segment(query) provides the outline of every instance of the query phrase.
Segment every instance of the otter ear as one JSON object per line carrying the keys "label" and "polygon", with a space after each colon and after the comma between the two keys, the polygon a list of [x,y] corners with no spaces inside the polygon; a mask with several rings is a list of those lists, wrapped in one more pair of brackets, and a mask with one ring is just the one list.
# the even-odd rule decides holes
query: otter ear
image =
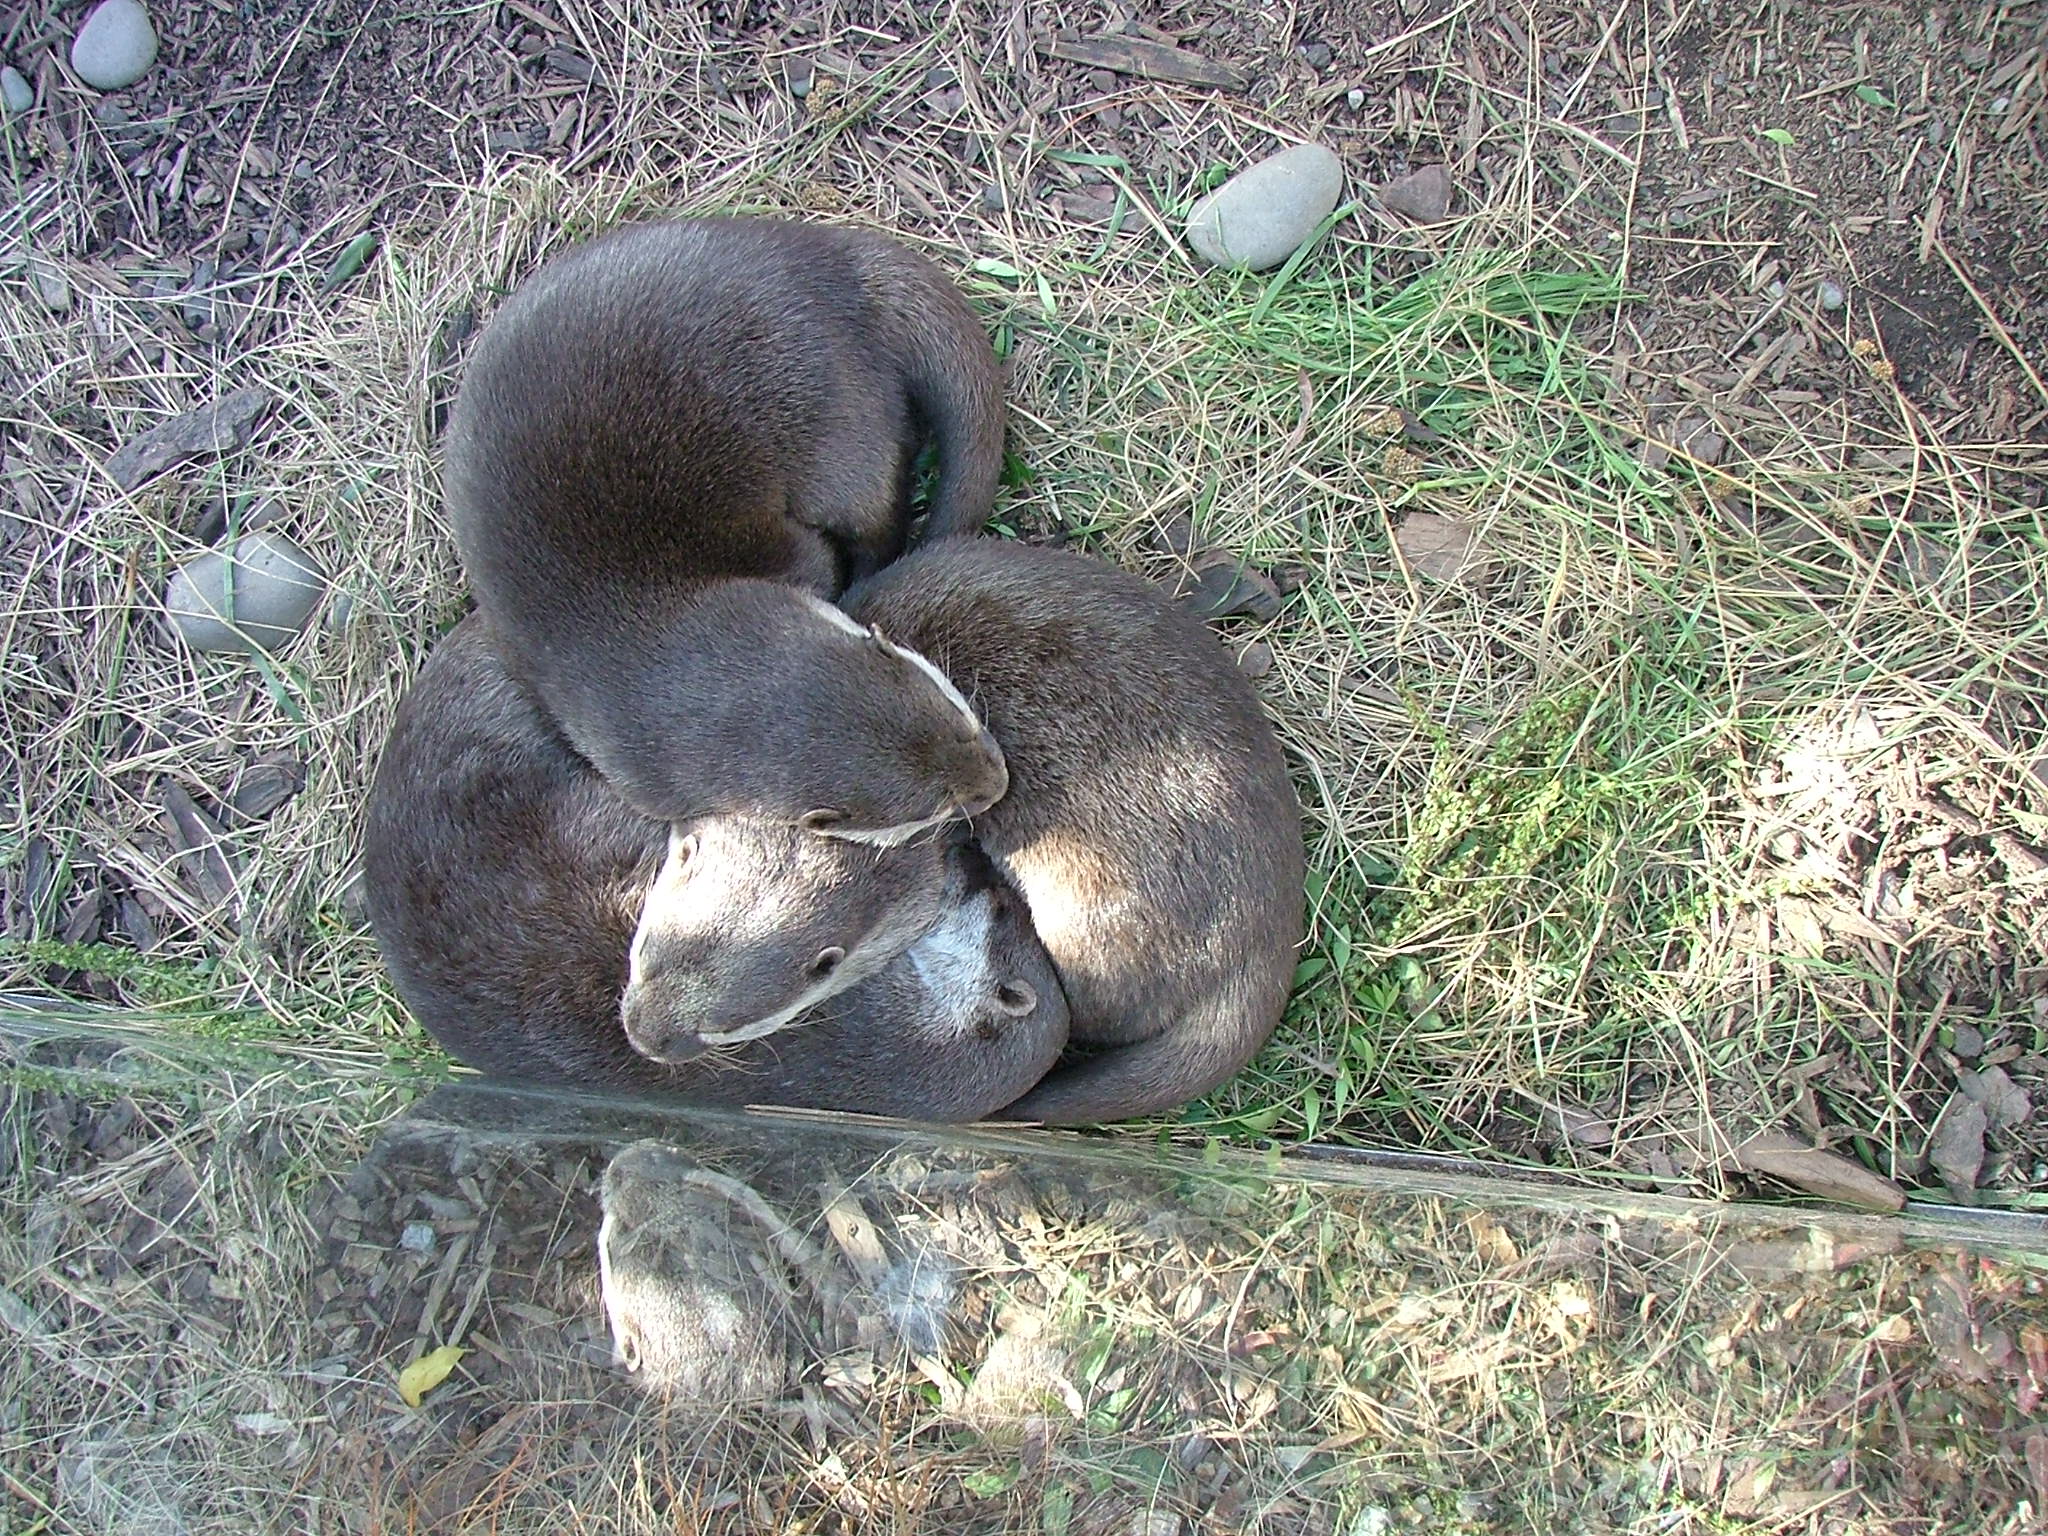
{"label": "otter ear", "polygon": [[680,870],[692,860],[698,851],[699,839],[695,831],[685,834],[671,833],[670,844],[670,854],[676,868]]}
{"label": "otter ear", "polygon": [[847,812],[837,808],[823,807],[811,810],[799,818],[799,825],[807,831],[822,832],[842,823],[847,819]]}
{"label": "otter ear", "polygon": [[870,644],[876,649],[886,654],[892,654],[896,649],[883,633],[878,626],[869,626],[867,632]]}

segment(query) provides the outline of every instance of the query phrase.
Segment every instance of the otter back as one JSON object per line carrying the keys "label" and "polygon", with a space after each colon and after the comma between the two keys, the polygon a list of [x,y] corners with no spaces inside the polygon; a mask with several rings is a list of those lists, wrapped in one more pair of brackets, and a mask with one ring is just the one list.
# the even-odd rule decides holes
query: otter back
{"label": "otter back", "polygon": [[630,940],[669,830],[636,814],[562,741],[496,658],[474,614],[437,645],[402,705],[371,790],[365,833],[365,885],[373,928],[402,999],[448,1051],[481,1070],[542,1083],[632,1090],[704,1102],[785,1104],[942,1120],[979,1119],[1025,1091],[1057,1057],[1066,1037],[1066,1002],[1021,904],[986,859],[965,846],[951,851],[945,910],[934,929],[891,965],[813,1011],[807,1024],[682,1067],[657,1064],[631,1049],[619,1014]]}
{"label": "otter back", "polygon": [[1008,1114],[1074,1124],[1158,1112],[1201,1095],[1240,1069],[1276,1027],[1289,993],[1304,917],[1304,859],[1297,804],[1272,730],[1249,683],[1205,626],[1142,579],[1083,555],[1004,542],[952,539],[923,547],[847,594],[848,612],[927,654],[972,698],[1006,753],[1010,793],[973,822],[974,835],[1020,890],[1070,1000],[1074,1041],[1104,1049],[1058,1068]]}
{"label": "otter back", "polygon": [[[914,667],[869,654],[818,600],[897,555],[906,540],[912,460],[928,429],[937,441],[940,467],[928,525],[934,534],[974,531],[988,515],[1000,465],[1003,428],[1000,376],[987,338],[965,300],[930,263],[878,235],[771,220],[707,219],[627,229],[559,256],[521,287],[492,318],[466,369],[446,449],[446,489],[460,558],[505,660],[573,744],[642,812],[671,821],[741,810],[794,819],[827,806],[833,773],[805,774],[801,744],[846,736],[838,779],[892,750],[889,737],[869,748],[855,725],[878,711],[890,731],[953,728],[959,714]],[[993,771],[979,763],[957,784],[913,783],[873,810],[885,828],[920,820],[964,799]]]}

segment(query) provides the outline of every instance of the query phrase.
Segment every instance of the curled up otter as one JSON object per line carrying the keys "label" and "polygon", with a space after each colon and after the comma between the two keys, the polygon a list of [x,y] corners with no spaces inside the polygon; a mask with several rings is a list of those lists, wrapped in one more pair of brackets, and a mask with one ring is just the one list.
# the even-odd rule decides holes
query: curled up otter
{"label": "curled up otter", "polygon": [[[634,811],[572,750],[507,673],[472,615],[439,643],[403,701],[372,786],[365,835],[365,885],[373,928],[401,996],[415,1016],[456,1057],[492,1073],[558,1086],[619,1089],[719,1104],[774,1103],[962,1122],[987,1116],[1024,1091],[1055,1061],[1066,1038],[1066,1000],[1018,898],[983,856],[958,841],[928,850],[937,879],[887,884],[884,921],[906,924],[893,959],[800,1016],[797,1028],[682,1065],[663,1064],[636,1048],[620,1018],[630,942],[671,832]],[[843,852],[850,862],[912,854],[832,842],[792,828],[768,828],[793,847],[811,843]],[[662,1046],[662,1021],[646,1003],[632,1023],[643,1045]],[[729,838],[714,847],[735,864],[767,856]],[[656,979],[674,956],[653,957]],[[801,866],[781,866],[786,889]]]}
{"label": "curled up otter", "polygon": [[500,656],[576,750],[642,815],[680,825],[706,815],[745,814],[884,844],[988,807],[1008,785],[1001,752],[958,690],[915,649],[850,621],[826,600],[899,554],[907,538],[912,464],[927,430],[937,442],[938,466],[927,535],[975,532],[989,512],[1003,451],[1001,379],[987,338],[967,302],[932,264],[879,235],[776,220],[701,219],[625,229],[554,258],[491,319],[464,374],[446,453],[446,488],[460,557]]}

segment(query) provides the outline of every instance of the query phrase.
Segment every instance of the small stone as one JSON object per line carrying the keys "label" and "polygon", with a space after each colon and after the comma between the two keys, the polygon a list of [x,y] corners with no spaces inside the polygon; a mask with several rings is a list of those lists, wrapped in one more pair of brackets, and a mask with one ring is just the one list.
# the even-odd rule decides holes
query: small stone
{"label": "small stone", "polygon": [[1425,166],[1378,189],[1380,204],[1389,211],[1422,224],[1438,223],[1448,216],[1453,190],[1446,168],[1439,164]]}
{"label": "small stone", "polygon": [[431,1223],[417,1220],[406,1223],[401,1232],[398,1245],[402,1250],[424,1256],[433,1252],[437,1235]]}
{"label": "small stone", "polygon": [[116,90],[133,84],[147,72],[157,55],[158,39],[146,10],[139,0],[103,0],[87,17],[70,50],[71,69],[87,84],[99,90]]}
{"label": "small stone", "polygon": [[1319,73],[1327,69],[1332,61],[1332,50],[1327,44],[1320,42],[1313,42],[1304,46],[1302,51],[1304,59],[1311,69]]}
{"label": "small stone", "polygon": [[1275,656],[1272,648],[1263,642],[1254,642],[1237,656],[1237,666],[1244,676],[1255,680],[1269,674],[1275,663]]}
{"label": "small stone", "polygon": [[1343,184],[1342,162],[1330,149],[1318,144],[1300,144],[1280,152],[1244,170],[1198,202],[1186,221],[1188,243],[1202,259],[1217,267],[1261,270],[1279,265],[1292,255],[1336,206]]}
{"label": "small stone", "polygon": [[1362,109],[1365,101],[1365,94],[1362,88],[1351,88],[1346,95],[1346,104],[1354,112]]}
{"label": "small stone", "polygon": [[33,107],[35,99],[34,90],[24,76],[12,66],[0,67],[0,105],[9,116],[17,116],[27,112]]}
{"label": "small stone", "polygon": [[313,557],[282,535],[266,530],[239,539],[233,552],[211,549],[174,573],[166,589],[165,604],[172,623],[184,641],[195,650],[252,653],[280,648],[298,635],[321,595],[326,579]]}
{"label": "small stone", "polygon": [[1982,1055],[1985,1045],[1984,1035],[1977,1028],[1966,1023],[1959,1023],[1953,1026],[1953,1050],[1958,1057],[1969,1060],[1974,1060]]}
{"label": "small stone", "polygon": [[784,66],[785,83],[791,96],[800,100],[809,95],[813,85],[815,70],[813,64],[809,59],[789,59]]}
{"label": "small stone", "polygon": [[1832,311],[1841,309],[1847,300],[1845,290],[1838,284],[1830,280],[1821,282],[1818,291],[1818,296],[1821,307],[1825,310]]}
{"label": "small stone", "polygon": [[979,200],[984,210],[993,213],[1003,212],[1006,207],[1006,197],[1000,185],[993,183],[986,183],[981,190]]}

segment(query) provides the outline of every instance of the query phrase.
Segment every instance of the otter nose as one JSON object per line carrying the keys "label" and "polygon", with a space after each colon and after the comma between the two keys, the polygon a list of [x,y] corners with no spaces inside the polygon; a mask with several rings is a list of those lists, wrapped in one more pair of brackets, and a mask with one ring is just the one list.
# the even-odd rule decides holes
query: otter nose
{"label": "otter nose", "polygon": [[622,1008],[622,1021],[629,1044],[642,1056],[661,1064],[680,1065],[701,1055],[709,1048],[696,1031],[684,1027],[673,1019],[629,995]]}
{"label": "otter nose", "polygon": [[977,743],[984,755],[988,768],[987,783],[980,794],[964,799],[959,806],[958,815],[972,817],[988,810],[1005,796],[1009,787],[1009,776],[1006,759],[992,734],[983,727]]}

